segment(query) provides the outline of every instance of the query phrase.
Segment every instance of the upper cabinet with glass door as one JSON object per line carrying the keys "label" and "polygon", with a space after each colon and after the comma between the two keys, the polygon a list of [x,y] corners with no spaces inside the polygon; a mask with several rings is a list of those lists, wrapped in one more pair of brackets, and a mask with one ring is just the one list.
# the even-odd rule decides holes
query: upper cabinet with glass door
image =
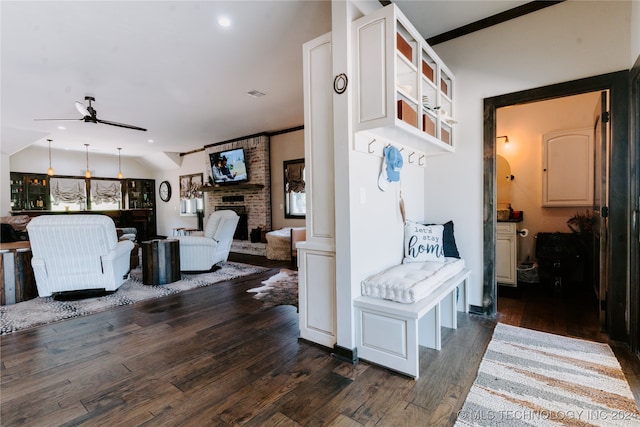
{"label": "upper cabinet with glass door", "polygon": [[454,151],[454,76],[401,12],[393,3],[353,22],[352,27],[355,58],[354,69],[356,131],[367,131],[412,146],[428,154],[438,154]]}

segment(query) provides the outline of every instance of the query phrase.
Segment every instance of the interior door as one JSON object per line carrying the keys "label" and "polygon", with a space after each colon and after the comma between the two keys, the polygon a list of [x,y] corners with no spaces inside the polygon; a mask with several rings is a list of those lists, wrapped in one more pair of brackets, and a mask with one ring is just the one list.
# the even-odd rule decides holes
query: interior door
{"label": "interior door", "polygon": [[608,247],[608,180],[610,147],[609,132],[608,91],[602,91],[600,101],[596,106],[594,113],[594,198],[593,213],[594,217],[593,232],[594,237],[593,258],[593,279],[594,287],[599,303],[599,319],[601,330],[607,330],[607,305],[609,252]]}

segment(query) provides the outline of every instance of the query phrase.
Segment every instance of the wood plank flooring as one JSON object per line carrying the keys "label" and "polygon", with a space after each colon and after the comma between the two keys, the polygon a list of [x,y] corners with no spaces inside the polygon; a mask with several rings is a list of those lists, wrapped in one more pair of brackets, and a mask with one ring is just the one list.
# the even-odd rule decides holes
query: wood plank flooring
{"label": "wood plank flooring", "polygon": [[[232,254],[231,260],[268,266],[267,272],[109,311],[56,323],[5,336],[0,339],[1,363],[0,425],[56,426],[99,425],[146,426],[232,426],[443,426],[452,425],[476,376],[477,369],[492,334],[496,318],[459,314],[458,330],[443,330],[443,351],[421,348],[421,378],[416,381],[365,362],[353,365],[331,357],[328,349],[298,339],[298,313],[293,306],[280,306],[265,311],[246,291],[277,272],[280,267],[291,267],[290,263],[268,261],[260,257]],[[525,310],[515,302],[497,319],[513,323],[527,322]],[[621,346],[620,352],[626,372],[639,372],[637,359]]]}

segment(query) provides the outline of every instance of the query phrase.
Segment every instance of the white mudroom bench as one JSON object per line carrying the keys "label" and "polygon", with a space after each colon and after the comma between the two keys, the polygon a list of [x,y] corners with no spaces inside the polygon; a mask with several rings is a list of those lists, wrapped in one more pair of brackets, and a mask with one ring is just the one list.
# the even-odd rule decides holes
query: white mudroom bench
{"label": "white mudroom bench", "polygon": [[[470,270],[464,268],[464,260],[451,260],[459,263],[453,268],[447,264],[448,271],[438,266],[434,272],[429,265],[424,272],[420,271],[424,266],[403,264],[392,267],[365,280],[362,284],[363,295],[354,300],[356,331],[356,342],[358,358],[384,366],[417,379],[419,375],[419,345],[438,350],[441,350],[441,327],[457,329],[457,311],[468,313],[469,309],[468,299]],[[396,287],[394,283],[403,283]],[[400,278],[394,280],[394,275]]]}

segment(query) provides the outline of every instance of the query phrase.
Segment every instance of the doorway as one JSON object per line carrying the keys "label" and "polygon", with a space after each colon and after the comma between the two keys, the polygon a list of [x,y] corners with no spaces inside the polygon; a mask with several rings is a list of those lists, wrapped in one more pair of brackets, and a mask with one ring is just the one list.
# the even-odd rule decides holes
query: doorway
{"label": "doorway", "polygon": [[497,307],[496,258],[496,224],[497,216],[495,195],[496,191],[496,124],[497,108],[516,105],[597,91],[609,90],[611,95],[610,106],[612,134],[609,181],[612,188],[616,188],[616,192],[611,195],[609,210],[609,225],[612,244],[609,249],[610,266],[608,276],[610,286],[607,301],[607,333],[611,339],[628,342],[628,334],[626,324],[628,255],[629,185],[629,98],[629,74],[627,70],[528,90],[485,99],[484,104],[484,214],[484,252],[485,266],[483,274],[483,312],[496,315]]}
{"label": "doorway", "polygon": [[[595,143],[593,124],[594,107],[599,106],[601,95],[598,91],[497,108],[496,114],[497,139],[496,143],[497,235],[496,258],[498,290],[497,313],[502,321],[539,330],[601,341],[606,338],[600,331],[597,295],[593,279],[593,226]],[[517,274],[513,280],[504,280],[505,261]],[[515,213],[511,219],[504,219],[504,208],[511,208]],[[502,244],[509,236],[516,243],[506,247]],[[505,176],[501,169],[503,162],[508,165],[509,174]],[[512,232],[505,236],[505,229]]]}

